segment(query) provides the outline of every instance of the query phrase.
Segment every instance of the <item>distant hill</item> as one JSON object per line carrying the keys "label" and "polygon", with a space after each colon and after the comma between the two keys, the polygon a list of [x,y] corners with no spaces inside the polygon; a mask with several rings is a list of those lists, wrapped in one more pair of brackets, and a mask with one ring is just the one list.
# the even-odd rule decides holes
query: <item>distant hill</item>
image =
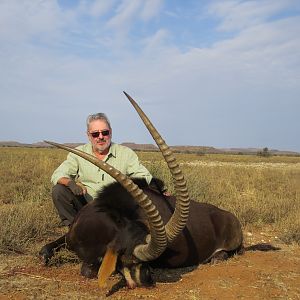
{"label": "distant hill", "polygon": [[32,147],[32,144],[18,143],[20,142],[12,141],[1,141],[0,143],[0,147]]}
{"label": "distant hill", "polygon": [[[33,142],[32,147],[54,147],[54,146],[47,144],[49,143],[41,142],[36,142],[38,143],[34,143]],[[74,148],[84,144],[85,143],[65,143],[63,144],[69,147]]]}
{"label": "distant hill", "polygon": [[[225,153],[230,154],[256,154],[263,150],[259,148],[216,148],[208,146],[198,146],[180,145],[170,146],[170,148],[176,153],[184,153],[207,154]],[[25,143],[21,143],[14,141],[0,141],[0,147],[20,147],[41,148],[54,147],[44,142],[40,142],[29,144]],[[125,142],[121,144],[126,146],[136,151],[159,151],[158,146],[151,144],[138,144],[131,142]],[[285,151],[273,149],[268,149],[269,153],[273,155],[300,155],[300,153],[293,151]],[[85,143],[64,143],[64,145],[74,148]]]}
{"label": "distant hill", "polygon": [[[249,155],[253,154],[257,154],[257,153],[262,151],[262,149],[260,148],[219,148],[220,151],[223,152],[234,154],[249,154]],[[268,149],[269,153],[273,155],[300,155],[300,153],[294,151],[290,151],[273,149]]]}
{"label": "distant hill", "polygon": [[[53,146],[48,144],[44,142],[40,142],[29,144],[25,143],[21,143],[13,141],[0,141],[0,147],[22,147],[39,148],[46,148],[55,147]],[[83,144],[85,143],[65,143],[63,144],[73,148]]]}
{"label": "distant hill", "polygon": [[190,145],[183,146],[178,145],[174,146],[171,146],[171,147],[174,152],[185,153],[194,153],[198,154],[213,153],[221,153],[223,152],[218,149],[213,147],[207,146],[188,146]]}
{"label": "distant hill", "polygon": [[159,151],[158,147],[156,145],[150,144],[138,144],[130,142],[125,142],[121,144],[125,146],[126,146],[134,150],[141,151]]}

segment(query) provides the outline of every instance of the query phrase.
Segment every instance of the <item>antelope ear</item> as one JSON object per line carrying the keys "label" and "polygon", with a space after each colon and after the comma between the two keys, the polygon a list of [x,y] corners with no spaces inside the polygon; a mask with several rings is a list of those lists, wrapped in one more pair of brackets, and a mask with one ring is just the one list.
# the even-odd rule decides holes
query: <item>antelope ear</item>
{"label": "antelope ear", "polygon": [[101,265],[98,272],[98,284],[100,288],[101,288],[105,287],[107,280],[111,274],[115,271],[116,267],[117,259],[118,256],[116,251],[113,249],[108,247],[104,257],[103,258]]}

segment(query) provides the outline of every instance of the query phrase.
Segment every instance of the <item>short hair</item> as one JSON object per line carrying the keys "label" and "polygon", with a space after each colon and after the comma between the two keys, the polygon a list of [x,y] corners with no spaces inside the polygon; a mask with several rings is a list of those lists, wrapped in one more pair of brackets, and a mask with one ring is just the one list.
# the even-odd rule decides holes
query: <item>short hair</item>
{"label": "short hair", "polygon": [[106,122],[110,130],[111,128],[110,122],[107,116],[103,113],[97,113],[95,114],[90,114],[87,118],[86,122],[87,128],[88,131],[89,127],[89,126],[91,122],[97,120],[101,120]]}

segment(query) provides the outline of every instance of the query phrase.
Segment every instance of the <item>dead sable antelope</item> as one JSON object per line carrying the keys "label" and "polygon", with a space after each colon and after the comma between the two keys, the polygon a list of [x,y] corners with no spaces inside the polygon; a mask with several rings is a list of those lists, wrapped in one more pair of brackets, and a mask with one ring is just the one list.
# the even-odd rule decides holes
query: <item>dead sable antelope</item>
{"label": "dead sable antelope", "polygon": [[218,258],[224,259],[241,250],[243,246],[243,236],[240,222],[233,214],[210,204],[197,202],[190,199],[188,193],[185,180],[173,154],[153,125],[134,100],[124,92],[127,97],[138,113],[154,139],[166,161],[172,175],[175,188],[176,196],[166,197],[140,179],[131,179],[122,174],[117,170],[93,156],[76,149],[71,148],[52,142],[48,143],[79,155],[105,171],[117,181],[103,189],[96,199],[90,202],[80,210],[70,227],[66,235],[53,242],[46,245],[41,249],[40,254],[46,264],[54,254],[54,250],[58,250],[66,243],[68,249],[74,251],[83,262],[81,269],[81,274],[90,278],[98,276],[100,287],[104,284],[113,271],[117,270],[123,274],[129,287],[133,288],[138,285],[152,285],[153,281],[149,266],[156,267],[176,268],[197,265]]}

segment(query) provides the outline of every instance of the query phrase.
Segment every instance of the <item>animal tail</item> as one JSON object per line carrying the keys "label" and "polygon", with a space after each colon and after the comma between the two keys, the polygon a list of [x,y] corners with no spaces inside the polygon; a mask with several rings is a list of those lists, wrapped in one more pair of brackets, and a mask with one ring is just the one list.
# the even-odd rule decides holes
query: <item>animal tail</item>
{"label": "animal tail", "polygon": [[243,251],[277,251],[282,249],[278,247],[276,247],[268,243],[260,243],[246,247],[243,248]]}
{"label": "animal tail", "polygon": [[100,288],[103,288],[104,287],[109,276],[114,272],[116,268],[117,258],[118,256],[116,251],[111,248],[108,248],[103,259],[100,267],[98,273],[98,284]]}

